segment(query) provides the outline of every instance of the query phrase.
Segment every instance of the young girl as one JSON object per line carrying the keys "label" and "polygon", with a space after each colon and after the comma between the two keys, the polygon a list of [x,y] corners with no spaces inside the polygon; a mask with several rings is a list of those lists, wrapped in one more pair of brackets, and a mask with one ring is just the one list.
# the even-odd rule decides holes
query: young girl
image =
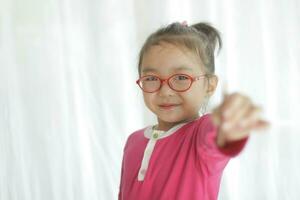
{"label": "young girl", "polygon": [[157,116],[157,124],[137,131],[130,135],[125,145],[122,166],[119,196],[119,200],[212,200],[217,199],[221,177],[222,173],[230,158],[238,154],[243,148],[251,131],[268,127],[268,123],[260,118],[260,108],[253,104],[249,98],[239,93],[225,94],[223,102],[209,114],[199,116],[199,110],[203,108],[216,89],[219,78],[214,74],[214,52],[217,44],[221,48],[221,39],[217,30],[208,24],[200,23],[190,26],[185,23],[174,23],[160,29],[149,36],[140,52],[138,68],[140,78],[136,82],[142,90],[146,106]]}

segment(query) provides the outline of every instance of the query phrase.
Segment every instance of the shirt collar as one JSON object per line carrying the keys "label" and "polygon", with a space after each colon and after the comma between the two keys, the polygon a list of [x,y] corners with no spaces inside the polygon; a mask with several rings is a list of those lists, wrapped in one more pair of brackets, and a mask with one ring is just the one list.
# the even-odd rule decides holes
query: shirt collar
{"label": "shirt collar", "polygon": [[153,130],[154,126],[150,126],[146,127],[145,131],[144,132],[144,136],[149,139],[154,139],[158,140],[159,139],[164,138],[172,134],[178,130],[180,128],[186,124],[190,122],[184,122],[186,123],[181,123],[176,125],[167,131],[157,130]]}

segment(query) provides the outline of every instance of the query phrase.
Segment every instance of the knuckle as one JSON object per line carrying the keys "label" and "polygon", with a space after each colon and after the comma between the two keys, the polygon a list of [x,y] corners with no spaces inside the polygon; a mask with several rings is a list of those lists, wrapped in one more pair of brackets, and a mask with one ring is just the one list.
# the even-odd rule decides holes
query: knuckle
{"label": "knuckle", "polygon": [[226,140],[231,141],[235,140],[237,136],[235,135],[237,134],[231,133],[227,133],[225,136]]}
{"label": "knuckle", "polygon": [[234,98],[238,98],[240,95],[240,93],[236,92],[234,92],[234,94],[233,92],[231,96]]}
{"label": "knuckle", "polygon": [[250,103],[251,103],[251,100],[249,96],[243,96],[244,100]]}

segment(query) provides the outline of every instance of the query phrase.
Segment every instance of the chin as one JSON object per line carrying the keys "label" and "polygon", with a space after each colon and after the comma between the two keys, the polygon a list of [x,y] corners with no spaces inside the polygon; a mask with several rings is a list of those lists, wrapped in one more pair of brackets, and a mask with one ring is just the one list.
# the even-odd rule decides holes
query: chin
{"label": "chin", "polygon": [[170,116],[172,115],[167,116],[157,115],[159,119],[165,122],[172,123],[180,122],[181,121],[185,120],[185,119],[184,117],[176,116]]}

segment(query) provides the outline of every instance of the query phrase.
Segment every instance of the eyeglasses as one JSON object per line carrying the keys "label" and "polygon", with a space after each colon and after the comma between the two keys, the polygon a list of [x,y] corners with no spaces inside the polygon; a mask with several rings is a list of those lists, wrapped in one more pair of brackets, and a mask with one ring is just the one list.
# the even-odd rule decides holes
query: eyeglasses
{"label": "eyeglasses", "polygon": [[147,93],[153,93],[159,90],[162,86],[163,82],[167,81],[167,83],[171,89],[177,92],[183,92],[188,90],[191,86],[193,82],[207,76],[206,74],[194,77],[192,77],[186,74],[175,74],[166,79],[162,79],[157,76],[153,75],[147,75],[142,77],[136,81],[136,82],[143,91]]}

